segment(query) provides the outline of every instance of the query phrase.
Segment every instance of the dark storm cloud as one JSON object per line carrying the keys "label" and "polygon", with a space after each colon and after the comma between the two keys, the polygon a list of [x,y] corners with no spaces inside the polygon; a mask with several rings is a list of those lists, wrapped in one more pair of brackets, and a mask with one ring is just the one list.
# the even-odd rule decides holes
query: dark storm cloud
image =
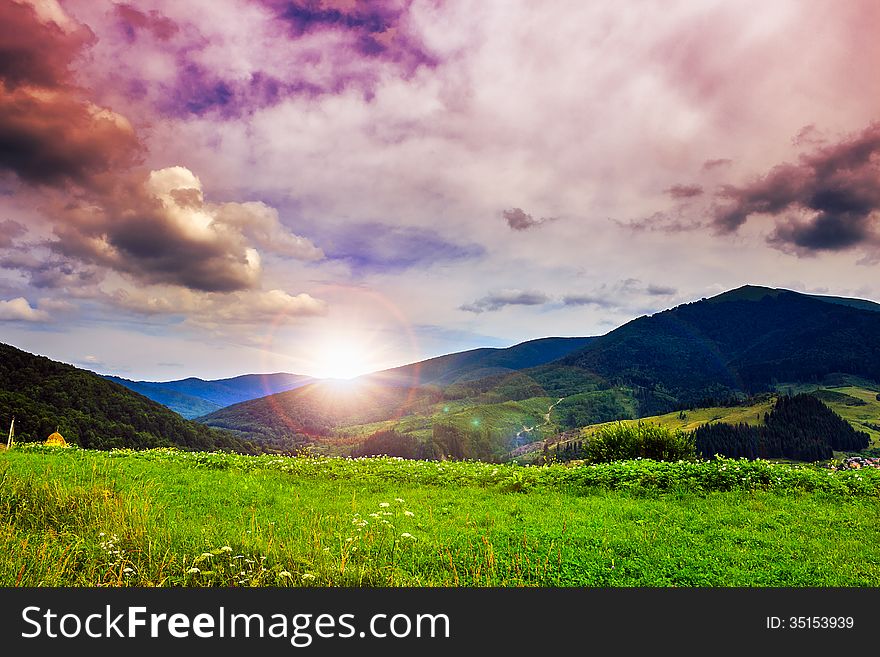
{"label": "dark storm cloud", "polygon": [[[56,239],[47,245],[59,258],[31,266],[21,261],[14,267],[25,272],[35,287],[58,288],[88,285],[109,269],[126,274],[140,282],[177,285],[203,292],[228,292],[258,288],[262,265],[255,245],[275,254],[306,260],[320,259],[323,255],[311,242],[284,229],[276,211],[261,203],[208,204],[204,200],[199,179],[190,170],[177,166],[151,172],[135,168],[144,149],[127,119],[95,104],[67,67],[91,41],[91,32],[67,18],[63,27],[38,15],[30,5],[0,4],[0,29],[5,57],[0,63],[0,169],[14,173],[24,183],[47,188],[45,203]],[[133,28],[149,30],[156,38],[171,37],[175,31],[159,16],[122,8],[117,15]],[[7,233],[0,244],[11,240]]]}
{"label": "dark storm cloud", "polygon": [[428,267],[441,262],[450,262],[482,257],[486,250],[478,244],[459,244],[450,241],[435,231],[415,227],[393,226],[375,222],[345,226],[344,232],[330,239],[330,244],[325,250],[327,258],[345,261],[358,273],[395,272],[417,267]]}
{"label": "dark storm cloud", "polygon": [[721,233],[735,232],[753,214],[766,214],[775,217],[778,223],[767,241],[774,247],[804,255],[819,251],[840,251],[863,245],[877,244],[876,214],[880,207],[880,123],[874,123],[857,135],[838,143],[822,147],[802,156],[797,164],[784,164],[774,167],[764,176],[743,187],[727,186],[717,195],[727,203],[715,208],[713,220],[716,230]]}
{"label": "dark storm cloud", "polygon": [[513,208],[502,211],[502,215],[510,228],[517,231],[524,231],[551,221],[556,219],[552,217],[536,219],[531,215],[526,213],[520,208]]}
{"label": "dark storm cloud", "polygon": [[68,83],[70,63],[78,56],[83,46],[95,39],[88,27],[82,26],[73,31],[66,31],[53,22],[45,23],[37,20],[36,11],[32,6],[15,2],[2,2],[0,6],[0,77],[4,82],[7,90],[23,85],[36,85],[46,87],[58,87]]}
{"label": "dark storm cloud", "polygon": [[474,313],[492,312],[500,310],[505,307],[514,305],[525,306],[533,306],[542,305],[550,301],[550,297],[543,293],[538,291],[508,290],[491,293],[471,303],[460,306],[461,310]]}
{"label": "dark storm cloud", "polygon": [[119,167],[131,166],[140,153],[140,146],[128,122],[118,115],[88,103],[73,83],[69,65],[93,39],[92,33],[83,26],[63,30],[57,23],[40,21],[32,6],[15,3],[2,3],[0,7],[0,75],[0,170],[10,171],[27,183],[57,185],[73,183],[83,186],[93,186],[97,177]]}

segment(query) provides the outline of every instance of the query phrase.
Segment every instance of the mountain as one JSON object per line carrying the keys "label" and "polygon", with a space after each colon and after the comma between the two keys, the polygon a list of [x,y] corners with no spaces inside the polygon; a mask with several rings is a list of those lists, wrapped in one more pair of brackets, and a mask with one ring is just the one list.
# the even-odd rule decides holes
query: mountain
{"label": "mountain", "polygon": [[589,344],[593,337],[548,337],[525,342],[506,348],[482,348],[445,355],[383,371],[369,376],[373,378],[379,378],[389,383],[395,382],[408,385],[444,385],[467,382],[533,367],[556,360]]}
{"label": "mountain", "polygon": [[176,446],[188,449],[209,450],[220,448],[246,452],[254,451],[254,446],[231,435],[182,418],[162,405],[94,373],[25,352],[0,342],[0,423],[6,427],[15,416],[16,437],[20,441],[41,441],[58,428],[67,441],[86,447],[101,449]]}
{"label": "mountain", "polygon": [[165,382],[133,381],[113,376],[105,377],[153,400],[190,419],[205,415],[226,406],[268,395],[293,389],[314,381],[312,377],[286,373],[252,374],[217,380],[205,380],[193,377],[180,380]]}
{"label": "mountain", "polygon": [[839,299],[806,295],[790,291],[746,286],[711,299],[685,304],[676,308],[634,320],[592,342],[584,348],[557,361],[555,367],[575,367],[598,375],[609,381],[630,385],[686,403],[726,394],[761,391],[778,381],[814,381],[833,373],[843,373],[875,379],[880,375],[880,311],[842,303]]}
{"label": "mountain", "polygon": [[166,407],[187,419],[193,419],[219,409],[220,405],[199,397],[182,393],[166,387],[162,383],[143,381],[133,381],[114,376],[104,375],[105,379],[114,382],[142,395]]}
{"label": "mountain", "polygon": [[269,442],[294,434],[305,436],[329,436],[336,427],[351,424],[365,424],[426,411],[443,399],[443,390],[451,385],[481,379],[487,375],[500,376],[552,361],[589,343],[594,338],[563,338],[553,337],[529,341],[506,348],[484,348],[446,355],[364,376],[352,382],[320,381],[289,391],[223,408],[198,419],[210,426],[241,432],[246,435]]}
{"label": "mountain", "polygon": [[[243,431],[257,439],[293,435],[337,449],[378,431],[397,431],[419,442],[443,440],[445,445],[464,445],[460,453],[500,453],[550,433],[600,422],[654,415],[692,406],[728,403],[785,382],[816,382],[841,373],[876,382],[880,376],[880,307],[872,302],[803,294],[781,289],[747,286],[634,320],[600,337],[579,339],[582,345],[563,354],[565,347],[577,344],[577,339],[566,343],[534,341],[500,351],[482,349],[454,354],[363,377],[346,388],[318,384],[225,408],[201,419],[209,425]],[[478,450],[467,448],[479,442],[485,445]]]}

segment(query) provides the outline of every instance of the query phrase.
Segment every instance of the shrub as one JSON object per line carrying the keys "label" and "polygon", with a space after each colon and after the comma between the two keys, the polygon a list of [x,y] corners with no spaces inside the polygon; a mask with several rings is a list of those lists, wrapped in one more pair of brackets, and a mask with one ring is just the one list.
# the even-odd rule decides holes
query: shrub
{"label": "shrub", "polygon": [[661,461],[674,461],[693,458],[696,453],[692,436],[678,429],[674,430],[665,427],[641,423],[634,425],[626,425],[619,423],[601,428],[589,441],[586,447],[587,460],[596,463],[643,458]]}

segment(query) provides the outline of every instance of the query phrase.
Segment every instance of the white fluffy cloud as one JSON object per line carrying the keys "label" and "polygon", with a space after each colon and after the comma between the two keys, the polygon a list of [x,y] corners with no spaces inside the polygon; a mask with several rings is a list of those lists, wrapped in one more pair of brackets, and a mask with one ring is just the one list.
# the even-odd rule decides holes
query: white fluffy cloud
{"label": "white fluffy cloud", "polygon": [[44,322],[49,320],[50,316],[48,312],[32,307],[24,297],[19,297],[8,300],[0,300],[0,321]]}

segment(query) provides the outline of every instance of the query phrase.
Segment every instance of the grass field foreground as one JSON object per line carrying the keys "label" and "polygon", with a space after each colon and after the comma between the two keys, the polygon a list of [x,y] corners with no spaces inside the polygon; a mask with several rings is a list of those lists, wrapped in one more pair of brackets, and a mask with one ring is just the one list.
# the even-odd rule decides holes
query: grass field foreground
{"label": "grass field foreground", "polygon": [[424,462],[385,458],[359,459],[253,457],[165,450],[104,452],[19,446],[0,455],[0,584],[7,586],[773,586],[877,586],[880,579],[880,471],[834,471],[814,467],[739,461],[661,463],[642,461],[575,467],[526,467],[468,462]]}

